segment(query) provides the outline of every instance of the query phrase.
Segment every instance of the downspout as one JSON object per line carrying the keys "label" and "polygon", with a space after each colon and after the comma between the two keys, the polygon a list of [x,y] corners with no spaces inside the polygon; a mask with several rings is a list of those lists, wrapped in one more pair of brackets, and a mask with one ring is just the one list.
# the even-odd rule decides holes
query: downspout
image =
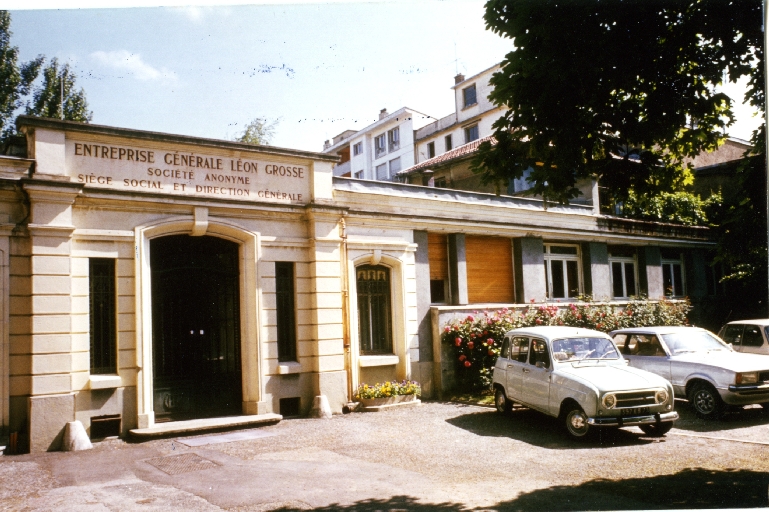
{"label": "downspout", "polygon": [[345,366],[347,381],[348,404],[343,407],[343,413],[349,413],[352,409],[351,405],[353,400],[352,367],[351,339],[350,335],[349,308],[348,265],[348,252],[345,213],[340,219],[339,223],[341,243],[340,247],[342,304],[343,342]]}

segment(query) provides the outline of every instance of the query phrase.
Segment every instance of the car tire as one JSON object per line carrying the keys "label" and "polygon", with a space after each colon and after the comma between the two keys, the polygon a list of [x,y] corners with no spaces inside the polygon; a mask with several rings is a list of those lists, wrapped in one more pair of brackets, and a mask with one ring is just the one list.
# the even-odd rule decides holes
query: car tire
{"label": "car tire", "polygon": [[572,440],[583,441],[588,439],[593,430],[587,422],[588,418],[584,411],[579,406],[570,406],[565,412],[563,416],[563,423],[566,435]]}
{"label": "car tire", "polygon": [[648,424],[640,425],[639,427],[647,436],[654,437],[662,437],[668,433],[673,427],[673,422],[665,422],[661,423]]}
{"label": "car tire", "polygon": [[510,413],[512,409],[512,404],[507,398],[504,391],[500,386],[495,389],[495,408],[499,414],[506,415]]}
{"label": "car tire", "polygon": [[698,417],[704,419],[718,419],[722,417],[726,410],[726,405],[723,401],[718,393],[713,386],[708,383],[701,382],[692,386],[691,390],[688,394],[688,399]]}

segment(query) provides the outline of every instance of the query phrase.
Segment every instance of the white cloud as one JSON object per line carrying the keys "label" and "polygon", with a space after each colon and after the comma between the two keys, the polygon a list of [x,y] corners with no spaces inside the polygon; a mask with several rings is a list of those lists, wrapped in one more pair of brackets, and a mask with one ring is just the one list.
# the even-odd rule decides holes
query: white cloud
{"label": "white cloud", "polygon": [[173,82],[177,80],[176,74],[166,68],[158,69],[144,62],[139,54],[131,53],[125,50],[107,52],[103,51],[98,51],[91,54],[91,58],[98,63],[105,66],[110,67],[119,71],[123,71],[139,80],[146,81],[159,81],[164,83]]}

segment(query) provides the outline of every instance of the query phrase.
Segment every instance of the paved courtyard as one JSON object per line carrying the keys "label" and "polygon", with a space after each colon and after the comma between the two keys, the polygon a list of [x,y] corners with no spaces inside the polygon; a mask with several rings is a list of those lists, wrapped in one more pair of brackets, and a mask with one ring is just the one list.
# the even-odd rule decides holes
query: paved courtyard
{"label": "paved courtyard", "polygon": [[686,403],[677,404],[682,418],[664,439],[647,438],[636,428],[623,429],[587,444],[568,441],[558,430],[557,421],[523,408],[504,418],[487,407],[427,401],[420,406],[377,413],[355,413],[327,419],[289,419],[270,426],[230,433],[132,443],[108,439],[89,451],[0,457],[0,510],[100,511],[104,510],[191,511],[336,510],[625,510],[766,507],[769,503],[769,414],[757,407],[734,413],[715,423],[696,419]]}

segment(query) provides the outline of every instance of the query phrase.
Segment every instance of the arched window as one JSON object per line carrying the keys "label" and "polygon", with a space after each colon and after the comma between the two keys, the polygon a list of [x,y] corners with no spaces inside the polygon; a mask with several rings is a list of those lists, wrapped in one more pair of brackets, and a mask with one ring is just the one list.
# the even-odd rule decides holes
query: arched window
{"label": "arched window", "polygon": [[390,269],[383,266],[364,265],[356,268],[360,348],[361,354],[393,354],[391,307]]}

